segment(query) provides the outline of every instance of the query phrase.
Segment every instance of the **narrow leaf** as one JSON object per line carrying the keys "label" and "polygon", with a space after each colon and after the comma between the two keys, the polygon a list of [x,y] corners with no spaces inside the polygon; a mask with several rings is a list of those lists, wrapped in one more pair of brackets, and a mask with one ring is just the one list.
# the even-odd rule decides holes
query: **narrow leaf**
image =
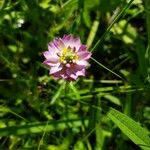
{"label": "narrow leaf", "polygon": [[121,130],[125,135],[129,137],[132,141],[143,149],[146,150],[150,150],[150,137],[148,135],[148,131],[147,131],[143,128],[136,122],[127,116],[120,112],[112,108],[111,108],[108,114],[108,116]]}
{"label": "narrow leaf", "polygon": [[[30,134],[43,132],[47,132],[59,130],[63,130],[69,127],[72,128],[80,127],[82,125],[83,121],[83,120],[79,119],[75,119],[73,120],[74,119],[70,120],[54,121],[49,121],[48,123],[44,122],[45,123],[35,123],[23,125],[12,126],[10,127],[0,128],[0,136],[8,136],[13,135]],[[85,124],[87,124],[87,120],[84,120],[85,122]]]}

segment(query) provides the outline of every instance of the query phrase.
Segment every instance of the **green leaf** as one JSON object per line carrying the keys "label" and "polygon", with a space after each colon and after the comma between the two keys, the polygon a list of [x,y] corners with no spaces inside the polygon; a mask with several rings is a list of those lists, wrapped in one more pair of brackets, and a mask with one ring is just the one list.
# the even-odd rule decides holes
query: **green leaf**
{"label": "green leaf", "polygon": [[50,8],[50,4],[48,4],[52,1],[50,0],[42,0],[39,4],[39,6],[43,8],[44,9],[48,8],[49,6]]}
{"label": "green leaf", "polygon": [[4,0],[0,0],[0,10],[2,8],[4,4]]}
{"label": "green leaf", "polygon": [[50,103],[51,105],[54,104],[57,99],[59,99],[63,92],[65,86],[65,82],[62,83],[62,84],[58,89],[52,99]]}
{"label": "green leaf", "polygon": [[30,123],[23,125],[12,126],[3,128],[0,128],[0,136],[8,136],[13,135],[30,134],[44,132],[48,132],[52,131],[63,130],[69,127],[74,128],[80,127],[82,124],[84,120],[86,125],[88,123],[87,120],[75,119],[71,119],[73,120],[69,120],[53,121],[49,121],[48,123],[44,122],[40,123]]}
{"label": "green leaf", "polygon": [[104,96],[102,96],[111,102],[119,106],[121,106],[121,103],[119,98],[110,94],[104,94]]}
{"label": "green leaf", "polygon": [[136,122],[127,116],[120,112],[112,108],[111,108],[108,114],[108,116],[121,130],[125,135],[129,137],[132,141],[143,149],[146,150],[150,150],[150,139],[148,135],[148,131],[147,131],[143,128]]}
{"label": "green leaf", "polygon": [[134,43],[135,39],[136,39],[138,34],[137,33],[136,29],[129,23],[128,22],[127,20],[123,19],[117,23],[113,24],[115,25],[111,28],[111,30],[115,36],[120,36],[124,43],[129,44],[130,44]]}

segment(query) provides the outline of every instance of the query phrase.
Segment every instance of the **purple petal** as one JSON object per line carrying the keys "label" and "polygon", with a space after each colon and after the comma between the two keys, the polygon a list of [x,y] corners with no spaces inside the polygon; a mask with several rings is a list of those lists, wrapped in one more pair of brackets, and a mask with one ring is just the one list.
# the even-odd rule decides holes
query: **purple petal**
{"label": "purple petal", "polygon": [[49,74],[53,74],[60,71],[60,69],[61,71],[63,67],[64,66],[61,65],[57,66],[51,67],[50,72]]}
{"label": "purple petal", "polygon": [[79,60],[86,60],[90,58],[91,57],[91,53],[87,51],[81,51],[77,53],[77,54],[79,58]]}
{"label": "purple petal", "polygon": [[54,77],[57,78],[65,78],[63,77],[64,71],[63,69],[53,74]]}
{"label": "purple petal", "polygon": [[68,67],[66,70],[66,73],[68,77],[68,79],[72,79],[75,80],[79,77],[77,76],[84,76],[85,74],[85,68],[84,70],[85,67],[77,65],[71,65],[69,69]]}
{"label": "purple petal", "polygon": [[65,47],[63,40],[61,38],[57,38],[53,40],[53,42],[56,48],[60,50],[58,51],[62,51]]}
{"label": "purple petal", "polygon": [[61,78],[65,79],[66,80],[75,80],[79,77],[77,76],[85,76],[85,67],[77,65],[71,65],[70,68],[64,67],[63,65],[63,68],[59,71],[56,72],[52,74],[56,79]]}
{"label": "purple petal", "polygon": [[44,52],[43,53],[43,54],[46,59],[50,59],[48,58],[52,57],[52,55],[50,51],[46,51]]}
{"label": "purple petal", "polygon": [[71,33],[70,35],[64,35],[62,39],[62,40],[66,42],[70,40],[72,37]]}
{"label": "purple petal", "polygon": [[53,44],[55,43],[50,43],[49,42],[48,47],[49,52],[52,56],[57,54],[59,51],[59,49]]}
{"label": "purple petal", "polygon": [[83,66],[75,64],[74,67],[75,70],[80,71],[86,67],[84,66]]}
{"label": "purple petal", "polygon": [[66,69],[66,73],[69,77],[71,74],[75,74],[76,72],[77,71],[73,68],[68,68]]}
{"label": "purple petal", "polygon": [[77,50],[81,47],[81,42],[79,37],[75,38],[74,41],[75,45],[76,43],[76,47],[78,47]]}
{"label": "purple petal", "polygon": [[52,57],[48,59],[43,62],[45,64],[51,66],[56,66],[60,65],[60,63],[58,59],[59,58]]}
{"label": "purple petal", "polygon": [[87,46],[85,45],[81,45],[78,51],[78,52],[83,51],[87,51]]}
{"label": "purple petal", "polygon": [[78,65],[85,66],[89,66],[89,63],[87,61],[83,60],[79,60],[75,63]]}
{"label": "purple petal", "polygon": [[76,80],[78,77],[79,76],[75,74],[71,74],[70,77],[71,79]]}
{"label": "purple petal", "polygon": [[71,35],[65,35],[62,39],[64,43],[67,48],[70,47],[73,49],[74,48],[77,50],[80,48],[81,44],[80,38],[75,38]]}
{"label": "purple petal", "polygon": [[81,69],[83,70],[77,72],[76,74],[79,76],[85,76],[85,69]]}
{"label": "purple petal", "polygon": [[71,79],[76,80],[78,76],[77,74],[76,76],[76,71],[78,71],[73,68],[68,68],[70,69],[66,69],[66,73],[68,77],[68,79]]}

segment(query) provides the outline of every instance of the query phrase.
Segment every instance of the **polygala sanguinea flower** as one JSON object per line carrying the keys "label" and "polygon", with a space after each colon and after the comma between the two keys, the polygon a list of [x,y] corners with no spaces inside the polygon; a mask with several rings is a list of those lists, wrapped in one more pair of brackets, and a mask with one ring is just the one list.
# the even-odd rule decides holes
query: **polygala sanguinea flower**
{"label": "polygala sanguinea flower", "polygon": [[50,71],[49,74],[58,79],[61,78],[68,80],[75,80],[80,76],[85,76],[85,72],[88,65],[89,65],[88,60],[89,60],[91,56],[91,52],[89,52],[86,46],[81,43],[80,38],[75,38],[71,35],[64,35],[63,38],[58,37],[48,44],[48,51],[45,51],[43,54],[45,58],[44,64],[45,64],[49,67]]}

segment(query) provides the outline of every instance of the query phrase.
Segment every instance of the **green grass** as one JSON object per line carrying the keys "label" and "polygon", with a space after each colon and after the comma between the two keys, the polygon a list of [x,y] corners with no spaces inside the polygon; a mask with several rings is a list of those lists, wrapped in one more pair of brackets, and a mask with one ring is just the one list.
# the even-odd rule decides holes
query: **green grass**
{"label": "green grass", "polygon": [[[0,150],[35,150],[107,150],[111,149],[120,150],[150,149],[150,139],[149,135],[150,121],[150,109],[149,102],[150,96],[149,92],[150,88],[150,61],[149,57],[150,39],[150,0],[108,0],[108,3],[104,0],[38,0],[27,1],[19,0],[15,1],[7,0],[0,0]],[[62,37],[65,34],[72,34],[81,38],[82,43],[86,44],[92,53],[92,57],[90,63],[86,76],[72,82],[67,82],[63,80],[55,80],[49,75],[47,67],[41,63],[45,60],[42,53],[47,50],[47,44],[58,36]]]}

